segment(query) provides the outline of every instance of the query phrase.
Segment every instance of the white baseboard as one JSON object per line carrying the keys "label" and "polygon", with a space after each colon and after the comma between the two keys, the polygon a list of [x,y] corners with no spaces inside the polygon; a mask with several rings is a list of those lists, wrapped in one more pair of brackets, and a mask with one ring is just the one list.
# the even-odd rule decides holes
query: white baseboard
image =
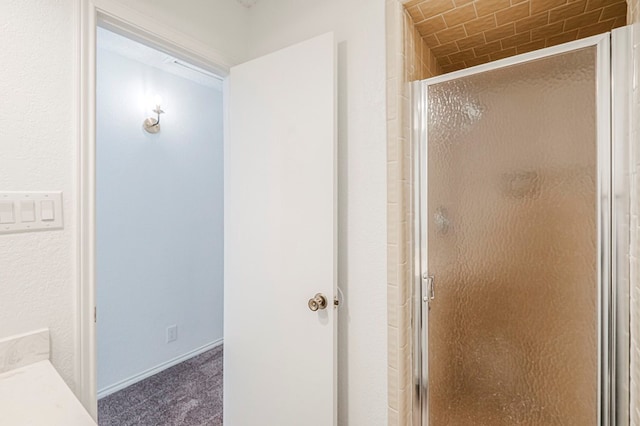
{"label": "white baseboard", "polygon": [[99,390],[98,389],[97,398],[100,399],[134,384],[142,380],[152,376],[164,370],[210,350],[223,344],[223,340],[222,338],[202,346],[180,356],[172,359],[135,375]]}

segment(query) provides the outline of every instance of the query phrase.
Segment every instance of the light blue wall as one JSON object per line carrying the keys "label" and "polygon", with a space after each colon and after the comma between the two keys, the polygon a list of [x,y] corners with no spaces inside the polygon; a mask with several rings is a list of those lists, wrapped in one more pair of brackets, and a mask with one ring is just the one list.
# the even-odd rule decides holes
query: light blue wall
{"label": "light blue wall", "polygon": [[[223,165],[222,92],[151,67],[99,48],[97,68],[97,227],[98,390],[103,389],[223,337]],[[154,136],[142,129],[143,119],[153,114],[147,98],[157,93],[162,96],[165,113],[161,118],[162,131]],[[166,327],[172,324],[178,324],[178,341],[166,344]]]}

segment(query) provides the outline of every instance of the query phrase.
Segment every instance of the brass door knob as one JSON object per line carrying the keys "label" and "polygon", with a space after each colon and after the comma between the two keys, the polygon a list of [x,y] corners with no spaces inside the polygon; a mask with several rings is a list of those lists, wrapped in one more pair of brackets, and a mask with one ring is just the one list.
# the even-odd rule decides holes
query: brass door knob
{"label": "brass door knob", "polygon": [[326,297],[322,294],[318,293],[311,299],[309,299],[308,304],[309,309],[314,312],[320,310],[326,309],[327,305],[327,301]]}

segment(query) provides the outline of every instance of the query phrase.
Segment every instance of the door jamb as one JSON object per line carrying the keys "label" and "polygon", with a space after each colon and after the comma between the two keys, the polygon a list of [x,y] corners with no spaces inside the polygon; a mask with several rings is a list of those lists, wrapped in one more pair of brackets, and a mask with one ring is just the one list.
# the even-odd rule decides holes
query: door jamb
{"label": "door jamb", "polygon": [[[77,144],[76,192],[77,198],[75,209],[77,213],[75,224],[78,230],[75,257],[77,262],[76,323],[76,361],[74,371],[76,382],[76,394],[93,418],[97,418],[97,377],[96,318],[96,278],[95,274],[96,260],[95,184],[96,122],[96,28],[100,26],[165,52],[175,57],[186,61],[226,79],[232,66],[241,61],[209,47],[197,40],[135,10],[109,0],[76,0],[74,7],[76,26],[75,45],[77,54],[75,76],[78,83],[74,95],[76,99],[74,112]],[[223,98],[226,99],[226,81],[223,85]]]}

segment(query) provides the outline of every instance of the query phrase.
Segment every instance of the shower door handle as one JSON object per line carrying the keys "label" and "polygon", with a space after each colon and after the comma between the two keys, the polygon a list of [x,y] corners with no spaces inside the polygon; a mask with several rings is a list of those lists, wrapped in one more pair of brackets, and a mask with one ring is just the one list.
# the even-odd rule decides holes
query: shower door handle
{"label": "shower door handle", "polygon": [[423,302],[430,302],[435,299],[435,293],[434,276],[424,273],[422,277],[425,284],[425,291],[423,297]]}

